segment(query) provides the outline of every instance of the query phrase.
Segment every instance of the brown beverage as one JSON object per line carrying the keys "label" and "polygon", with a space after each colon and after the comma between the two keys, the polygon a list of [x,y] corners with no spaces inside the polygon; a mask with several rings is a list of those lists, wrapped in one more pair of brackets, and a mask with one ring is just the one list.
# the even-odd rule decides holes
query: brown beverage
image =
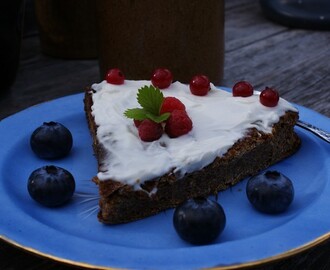
{"label": "brown beverage", "polygon": [[41,46],[42,52],[48,55],[61,58],[76,59],[97,58],[97,45],[95,29],[94,4],[94,0],[35,0],[35,7],[37,19],[39,27]]}
{"label": "brown beverage", "polygon": [[175,79],[187,83],[195,74],[206,74],[214,84],[220,84],[223,74],[224,52],[224,0],[166,0],[162,1],[146,0],[128,0],[114,1],[96,0],[96,15],[99,33],[99,50],[100,72],[102,79],[108,69],[116,67],[120,68],[128,79],[149,79],[154,68],[165,67],[171,70]]}

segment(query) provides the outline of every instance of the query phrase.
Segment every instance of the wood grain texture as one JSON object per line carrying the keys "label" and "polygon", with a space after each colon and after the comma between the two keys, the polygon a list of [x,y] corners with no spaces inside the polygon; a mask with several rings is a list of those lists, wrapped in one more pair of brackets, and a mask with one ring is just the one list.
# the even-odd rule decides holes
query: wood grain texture
{"label": "wood grain texture", "polygon": [[258,4],[258,1],[252,1],[247,4],[248,1],[231,1],[234,2],[245,2],[245,4],[232,6],[226,10],[226,45],[224,85],[231,86],[238,80],[244,79],[249,81],[259,90],[266,86],[272,86],[278,89],[282,97],[292,102],[308,107],[329,117],[330,115],[330,93],[328,84],[330,77],[330,32],[323,31],[315,31],[291,29],[280,25],[275,24],[265,19]]}
{"label": "wood grain texture", "polygon": [[[248,80],[259,90],[266,86],[272,86],[278,89],[281,95],[288,100],[312,109],[330,118],[330,32],[293,29],[271,22],[264,17],[257,1],[245,0],[226,1],[225,25],[225,61],[223,85],[230,87],[238,80]],[[65,60],[48,57],[40,53],[39,37],[31,13],[27,13],[26,18],[28,28],[25,33],[21,56],[21,62],[16,81],[7,96],[0,98],[0,119],[33,105],[62,96],[81,92],[87,86],[100,80],[97,60]],[[77,269],[77,267],[67,265],[34,255],[12,246],[4,241],[0,241],[0,270],[34,270],[38,269],[59,270]],[[282,260],[263,265],[252,267],[245,269],[263,270],[330,269],[330,241],[326,241],[316,247]],[[27,11],[34,12],[29,5]]]}

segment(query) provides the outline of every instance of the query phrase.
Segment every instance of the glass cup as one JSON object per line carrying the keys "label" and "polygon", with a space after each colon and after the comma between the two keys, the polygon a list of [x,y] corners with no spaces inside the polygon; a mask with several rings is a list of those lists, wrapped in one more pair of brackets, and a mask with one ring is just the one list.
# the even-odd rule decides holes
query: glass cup
{"label": "glass cup", "polygon": [[193,76],[199,74],[207,75],[213,83],[220,84],[223,76],[224,52],[224,0],[168,0],[164,1],[144,0],[123,0],[119,1],[111,0],[96,0],[96,14],[99,45],[99,61],[101,78],[103,78],[107,70],[115,67],[120,68],[128,79],[150,79],[153,69],[160,67],[165,67],[171,70],[175,80],[188,83]]}

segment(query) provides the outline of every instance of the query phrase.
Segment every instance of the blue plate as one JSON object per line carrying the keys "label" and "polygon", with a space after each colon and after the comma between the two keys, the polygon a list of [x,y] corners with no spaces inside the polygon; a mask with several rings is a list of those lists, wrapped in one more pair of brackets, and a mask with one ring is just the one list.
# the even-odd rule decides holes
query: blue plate
{"label": "blue plate", "polygon": [[[275,165],[271,169],[279,170],[292,180],[295,188],[295,199],[288,211],[280,215],[270,215],[262,214],[253,209],[246,198],[244,181],[232,188],[219,194],[218,201],[224,208],[227,218],[226,228],[214,244],[202,246],[193,246],[181,240],[176,233],[172,224],[173,210],[168,210],[149,218],[123,225],[107,226],[99,223],[96,217],[98,198],[98,189],[90,180],[96,174],[97,166],[92,150],[92,144],[83,109],[83,94],[78,94],[37,105],[0,121],[1,146],[0,153],[0,234],[2,239],[40,255],[71,264],[96,268],[175,269],[184,269],[212,267],[225,270],[229,265],[233,268],[248,264],[257,264],[288,256],[315,245],[329,237],[330,225],[330,145],[298,127],[297,132],[302,140],[302,147],[295,155]],[[76,192],[71,202],[63,207],[50,209],[41,206],[31,199],[27,191],[27,179],[34,169],[50,164],[60,166],[72,172],[76,180]],[[72,151],[68,157],[51,162],[37,158],[32,152],[29,145],[30,136],[35,128],[47,121],[59,121],[70,129],[74,138],[74,145]],[[329,131],[330,123],[329,118],[297,105],[302,119]]]}

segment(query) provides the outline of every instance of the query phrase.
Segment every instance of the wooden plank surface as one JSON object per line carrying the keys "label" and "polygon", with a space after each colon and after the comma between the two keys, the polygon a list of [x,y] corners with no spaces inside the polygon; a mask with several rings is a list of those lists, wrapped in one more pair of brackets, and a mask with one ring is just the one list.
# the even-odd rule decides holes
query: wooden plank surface
{"label": "wooden plank surface", "polygon": [[[266,86],[272,86],[278,89],[281,95],[288,100],[315,110],[329,117],[330,113],[330,93],[328,84],[330,71],[330,33],[326,31],[314,31],[298,29],[290,29],[284,26],[278,25],[265,19],[257,1],[237,0],[226,2],[225,27],[225,60],[223,85],[230,87],[237,81],[242,79],[249,80],[258,90]],[[63,60],[49,57],[41,54],[39,40],[36,32],[32,33],[23,40],[22,57],[17,79],[8,96],[0,101],[0,119],[24,108],[43,101],[74,93],[81,92],[84,87],[100,80],[97,60]]]}
{"label": "wooden plank surface", "polygon": [[[257,1],[245,0],[226,1],[225,27],[225,61],[223,85],[230,87],[238,80],[248,80],[259,90],[268,85],[277,88],[282,96],[290,101],[312,109],[330,118],[330,89],[329,85],[330,73],[330,32],[287,28],[269,21],[264,17]],[[29,13],[26,17],[28,28],[25,33],[21,57],[21,62],[16,81],[8,95],[0,99],[0,119],[35,104],[62,96],[81,92],[84,87],[100,80],[97,60],[65,60],[53,58],[41,54],[38,34],[35,27],[34,17]],[[0,241],[0,269],[5,270],[34,269],[64,270],[77,268],[36,256],[12,246],[4,241]],[[330,245],[327,241],[300,254],[266,265],[252,267],[247,269],[271,270],[276,269],[330,269],[330,263],[328,256],[330,249]]]}

